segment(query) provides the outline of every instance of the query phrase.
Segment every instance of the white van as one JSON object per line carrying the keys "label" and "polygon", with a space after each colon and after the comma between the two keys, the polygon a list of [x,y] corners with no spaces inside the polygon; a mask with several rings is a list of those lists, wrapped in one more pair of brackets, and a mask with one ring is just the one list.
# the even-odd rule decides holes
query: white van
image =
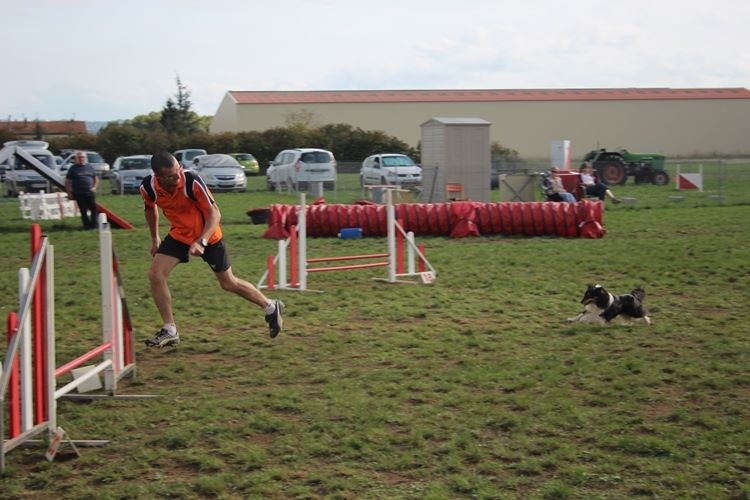
{"label": "white van", "polygon": [[266,174],[267,186],[269,190],[276,190],[283,186],[299,191],[303,191],[309,188],[311,182],[323,182],[323,189],[334,189],[337,177],[336,160],[331,152],[323,149],[309,148],[298,148],[281,151],[271,163]]}
{"label": "white van", "polygon": [[[36,192],[45,191],[49,192],[51,186],[45,178],[35,170],[30,167],[22,160],[14,155],[7,159],[7,170],[4,181],[6,196],[11,197],[17,197],[20,192]],[[46,141],[30,140],[22,140],[18,141],[9,141],[4,143],[4,147],[14,146],[22,148],[32,156],[54,171],[56,165],[53,153],[48,150],[49,145]]]}
{"label": "white van", "polygon": [[204,155],[208,154],[205,149],[183,149],[174,152],[173,155],[182,166],[186,170],[190,170],[193,165],[193,159],[198,156]]}

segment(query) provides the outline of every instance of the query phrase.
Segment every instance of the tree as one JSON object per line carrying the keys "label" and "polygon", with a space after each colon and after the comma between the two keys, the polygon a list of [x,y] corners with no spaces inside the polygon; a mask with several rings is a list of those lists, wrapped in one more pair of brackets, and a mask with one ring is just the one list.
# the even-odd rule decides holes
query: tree
{"label": "tree", "polygon": [[177,75],[176,81],[177,83],[177,92],[173,98],[168,98],[161,112],[160,122],[168,134],[183,136],[201,131],[202,119],[195,112],[191,110],[192,104],[190,100],[190,92]]}
{"label": "tree", "polygon": [[126,120],[121,124],[126,125],[130,125],[140,130],[147,131],[159,131],[164,129],[161,123],[162,113],[155,111],[144,115],[138,115],[129,120]]}
{"label": "tree", "polygon": [[45,132],[38,118],[35,122],[35,139],[40,140],[44,139],[44,134]]}
{"label": "tree", "polygon": [[98,133],[98,150],[108,161],[113,162],[115,158],[122,155],[145,154],[146,152],[141,149],[146,137],[146,132],[137,128],[132,125],[122,125],[110,123]]}
{"label": "tree", "polygon": [[313,127],[318,121],[314,112],[311,111],[306,108],[295,111],[290,111],[284,114],[285,123],[287,127],[292,128],[309,129]]}

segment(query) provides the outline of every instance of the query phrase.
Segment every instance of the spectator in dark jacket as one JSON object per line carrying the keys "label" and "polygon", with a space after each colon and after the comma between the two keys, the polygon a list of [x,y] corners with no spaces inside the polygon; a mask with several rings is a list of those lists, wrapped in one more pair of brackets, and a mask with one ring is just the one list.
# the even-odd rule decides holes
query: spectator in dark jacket
{"label": "spectator in dark jacket", "polygon": [[95,193],[99,183],[99,179],[93,166],[87,162],[87,154],[83,151],[77,151],[75,154],[75,163],[70,167],[66,176],[65,184],[65,188],[69,198],[75,200],[79,208],[84,229],[96,229],[97,225],[97,210],[95,197]]}

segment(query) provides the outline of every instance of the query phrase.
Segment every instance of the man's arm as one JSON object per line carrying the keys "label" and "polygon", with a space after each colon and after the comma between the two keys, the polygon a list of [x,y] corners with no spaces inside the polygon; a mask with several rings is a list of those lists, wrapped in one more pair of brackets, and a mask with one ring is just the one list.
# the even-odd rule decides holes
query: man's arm
{"label": "man's arm", "polygon": [[91,190],[95,192],[97,190],[99,183],[99,176],[94,173],[94,178],[93,185],[91,189]]}
{"label": "man's arm", "polygon": [[204,247],[200,244],[200,240],[204,239],[207,241],[218,227],[221,219],[221,214],[217,204],[212,202],[209,208],[203,230],[198,240],[192,243],[190,249],[190,255],[202,255],[204,251]]}
{"label": "man's arm", "polygon": [[149,229],[149,233],[151,237],[151,247],[150,252],[152,256],[155,255],[158,248],[161,242],[158,231],[159,221],[159,214],[156,205],[145,205],[144,214]]}
{"label": "man's arm", "polygon": [[69,199],[73,199],[72,190],[72,181],[68,178],[66,178],[64,184],[66,193],[67,193]]}

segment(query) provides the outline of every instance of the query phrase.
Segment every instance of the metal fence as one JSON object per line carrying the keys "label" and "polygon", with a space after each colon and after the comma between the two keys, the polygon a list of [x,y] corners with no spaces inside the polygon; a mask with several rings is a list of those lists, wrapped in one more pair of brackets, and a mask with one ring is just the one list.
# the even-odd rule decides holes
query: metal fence
{"label": "metal fence", "polygon": [[[638,209],[750,204],[750,158],[744,159],[684,159],[668,161],[665,167],[670,179],[668,185],[660,186],[649,184],[635,184],[634,177],[628,177],[624,185],[610,186],[615,195],[628,201],[622,207],[632,209]],[[337,186],[334,191],[325,191],[325,199],[331,203],[349,203],[357,199],[372,199],[371,191],[362,187],[359,179],[360,161],[339,161]],[[536,179],[536,174],[547,171],[550,167],[549,161],[519,161],[494,164],[487,182],[497,186],[503,184],[499,180],[508,175],[527,175]],[[702,173],[702,190],[677,189],[676,176],[678,171],[684,174]],[[428,202],[426,196],[422,195],[422,190],[416,190],[408,197],[411,201]],[[543,196],[538,181],[534,180],[533,195],[537,201],[541,201]],[[505,198],[496,186],[491,191],[490,201],[500,201]],[[574,162],[573,169],[578,165]]]}

